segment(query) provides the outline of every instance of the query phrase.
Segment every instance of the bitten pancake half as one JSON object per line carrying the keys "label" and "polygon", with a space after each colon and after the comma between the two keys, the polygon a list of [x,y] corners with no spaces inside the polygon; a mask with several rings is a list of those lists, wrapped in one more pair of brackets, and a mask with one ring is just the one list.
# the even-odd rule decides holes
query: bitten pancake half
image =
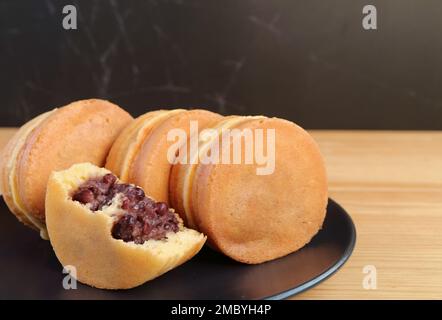
{"label": "bitten pancake half", "polygon": [[46,197],[46,220],[51,243],[58,258],[64,266],[72,266],[76,268],[76,276],[79,281],[98,288],[115,289],[127,289],[137,286],[174,268],[193,257],[202,247],[206,239],[204,235],[194,230],[185,228],[179,216],[164,203],[156,202],[151,198],[146,196],[141,188],[120,182],[111,172],[88,163],[75,164],[67,170],[52,173],[49,179]]}
{"label": "bitten pancake half", "polygon": [[21,127],[8,143],[2,153],[0,188],[5,202],[18,219],[27,225],[40,231],[41,236],[47,240],[45,224],[45,198],[46,184],[50,173],[54,170],[66,169],[75,163],[87,161],[102,166],[110,149],[112,144],[123,128],[130,123],[132,117],[121,108],[107,101],[95,99],[74,102],[66,106],[45,113],[33,119]]}
{"label": "bitten pancake half", "polygon": [[[317,145],[311,136],[300,127],[289,121],[277,118],[233,116],[225,119],[213,127],[217,133],[208,137],[200,136],[198,158],[193,164],[176,164],[172,169],[170,179],[171,204],[189,225],[207,235],[209,244],[233,259],[245,263],[256,264],[284,256],[301,248],[310,241],[322,226],[325,216],[328,198],[325,165]],[[239,151],[241,161],[236,164],[233,158],[235,138],[223,141],[223,133],[235,129],[244,134],[240,140]],[[257,161],[256,155],[262,153],[271,156],[272,144],[274,148],[274,169],[266,174],[257,174],[264,165],[262,161]],[[219,163],[202,163],[201,156],[213,153],[219,149],[220,159]],[[251,149],[255,159],[247,164],[245,160],[250,155]],[[246,137],[253,141],[253,145],[246,144]],[[266,133],[274,130],[274,139]],[[222,162],[223,157],[231,160]]]}
{"label": "bitten pancake half", "polygon": [[168,156],[172,149],[178,151],[180,147],[179,142],[171,133],[179,131],[190,137],[191,124],[197,125],[198,130],[203,129],[222,119],[221,115],[209,111],[197,109],[191,110],[175,109],[149,112],[139,117],[120,134],[112,148],[107,159],[105,167],[113,172],[123,181],[133,183],[143,188],[146,193],[159,201],[169,203],[169,176],[172,164]]}

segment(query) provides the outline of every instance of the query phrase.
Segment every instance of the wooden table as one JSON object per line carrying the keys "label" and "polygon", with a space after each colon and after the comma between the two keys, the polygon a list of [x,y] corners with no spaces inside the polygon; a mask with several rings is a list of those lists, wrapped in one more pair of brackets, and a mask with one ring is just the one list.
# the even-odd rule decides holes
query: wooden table
{"label": "wooden table", "polygon": [[[330,278],[315,288],[295,297],[297,299],[342,299],[442,298],[442,132],[336,131],[315,130],[311,132],[318,142],[327,162],[330,191],[330,196],[342,205],[352,216],[356,225],[358,236],[356,245],[353,255],[343,268]],[[367,265],[375,266],[377,274],[377,289],[373,290],[364,289],[363,284],[364,275],[363,268]],[[14,131],[13,129],[0,129],[0,148]]]}

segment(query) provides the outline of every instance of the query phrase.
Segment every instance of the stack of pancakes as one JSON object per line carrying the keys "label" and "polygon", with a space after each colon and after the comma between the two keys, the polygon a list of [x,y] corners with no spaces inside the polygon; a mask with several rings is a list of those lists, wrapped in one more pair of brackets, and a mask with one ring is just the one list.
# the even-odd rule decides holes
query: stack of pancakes
{"label": "stack of pancakes", "polygon": [[[151,111],[135,119],[119,107],[107,101],[92,99],[77,102],[41,115],[27,123],[21,128],[4,149],[1,160],[1,191],[8,206],[21,222],[41,231],[42,237],[47,237],[45,230],[45,196],[47,183],[51,172],[66,169],[77,163],[88,162],[100,167],[105,167],[119,177],[121,181],[132,183],[143,188],[147,195],[158,201],[165,202],[175,209],[189,228],[193,228],[206,235],[210,246],[237,261],[253,264],[268,261],[288,254],[304,246],[320,230],[325,216],[327,200],[327,184],[325,166],[317,145],[307,132],[292,122],[280,118],[232,116],[225,117],[206,110],[188,110],[180,109]],[[198,149],[197,154],[188,154],[195,159],[221,140],[222,130],[229,129],[274,131],[274,169],[271,174],[258,175],[259,163],[203,163],[199,161],[171,162],[168,153],[173,145],[177,147],[176,160],[184,149],[167,137],[172,129],[179,129],[187,135],[187,145],[193,139],[197,139]],[[191,121],[197,122],[199,129],[214,128],[218,134],[209,139],[191,134]],[[222,147],[220,156],[229,149]]]}

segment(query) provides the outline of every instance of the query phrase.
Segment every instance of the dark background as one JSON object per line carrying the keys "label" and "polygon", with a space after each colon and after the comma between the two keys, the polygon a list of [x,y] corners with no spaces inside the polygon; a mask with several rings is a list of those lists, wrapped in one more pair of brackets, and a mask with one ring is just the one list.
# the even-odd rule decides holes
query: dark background
{"label": "dark background", "polygon": [[[45,110],[79,99],[94,97],[106,98],[120,105],[136,116],[152,109],[170,107],[203,107],[225,114],[263,114],[288,118],[308,128],[411,129],[442,129],[442,2],[411,0],[358,1],[354,0],[217,0],[188,1],[184,0],[79,0],[75,1],[39,0],[0,0],[0,126],[16,126]],[[378,11],[378,30],[365,31],[362,27],[362,6],[375,3]],[[63,30],[62,25],[62,6],[73,3],[78,9],[78,30]]]}

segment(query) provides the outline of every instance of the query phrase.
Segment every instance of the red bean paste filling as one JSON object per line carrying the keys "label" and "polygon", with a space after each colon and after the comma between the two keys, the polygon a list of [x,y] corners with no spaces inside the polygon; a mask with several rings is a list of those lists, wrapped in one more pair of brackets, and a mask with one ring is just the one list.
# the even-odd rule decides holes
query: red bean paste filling
{"label": "red bean paste filling", "polygon": [[134,242],[137,244],[141,244],[150,239],[160,240],[166,238],[166,234],[171,231],[176,232],[179,230],[178,221],[174,213],[169,208],[167,204],[162,202],[157,202],[147,197],[142,189],[133,185],[121,183],[117,183],[117,179],[115,175],[111,174],[107,174],[99,178],[92,178],[83,183],[73,194],[72,199],[86,205],[88,204],[92,211],[101,210],[103,207],[111,205],[113,198],[118,194],[122,194],[122,203],[121,208],[124,212],[117,220],[114,224],[111,232],[114,239],[121,239],[126,242]]}

